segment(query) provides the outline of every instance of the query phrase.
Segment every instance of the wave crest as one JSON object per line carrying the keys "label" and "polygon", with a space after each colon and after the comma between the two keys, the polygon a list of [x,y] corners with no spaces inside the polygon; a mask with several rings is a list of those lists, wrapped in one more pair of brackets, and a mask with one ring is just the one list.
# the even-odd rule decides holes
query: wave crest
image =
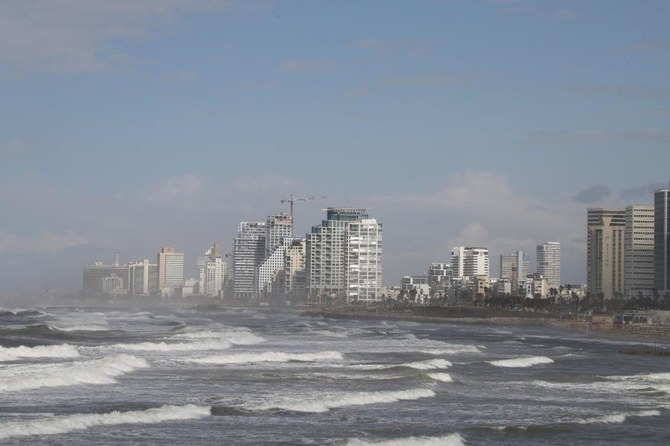
{"label": "wave crest", "polygon": [[279,409],[297,412],[322,413],[337,408],[385,403],[392,403],[404,400],[416,400],[435,396],[435,392],[429,389],[422,389],[420,388],[401,391],[371,392],[362,392],[339,394],[328,397],[320,395],[312,400],[307,400],[303,397],[298,400],[292,400],[269,403],[253,409],[267,410]]}
{"label": "wave crest", "polygon": [[540,356],[535,357],[523,357],[503,360],[487,361],[492,365],[500,367],[517,368],[530,367],[536,365],[545,364],[549,364],[554,362],[551,358]]}
{"label": "wave crest", "polygon": [[313,362],[335,360],[339,361],[343,359],[342,353],[335,351],[322,351],[324,352],[304,353],[264,352],[262,353],[245,353],[226,355],[218,355],[201,358],[188,359],[191,362],[205,364],[241,364],[265,362],[279,362],[283,363],[292,361],[309,362]]}
{"label": "wave crest", "polygon": [[387,440],[373,441],[358,439],[350,439],[346,444],[346,446],[464,446],[465,443],[462,437],[458,433],[440,437],[426,437],[422,436],[418,437],[411,437]]}
{"label": "wave crest", "polygon": [[67,344],[62,344],[60,345],[46,345],[30,347],[26,346],[21,346],[10,348],[0,347],[0,362],[7,361],[15,361],[21,358],[70,358],[80,356],[77,347]]}
{"label": "wave crest", "polygon": [[126,424],[151,424],[165,421],[194,419],[210,415],[210,406],[199,406],[190,404],[182,406],[168,405],[143,411],[136,411],[120,412],[116,411],[104,414],[76,414],[36,420],[17,422],[11,422],[0,425],[0,439],[38,435],[46,435],[61,434],[79,430],[84,430],[93,427]]}
{"label": "wave crest", "polygon": [[116,382],[114,378],[141,368],[150,367],[144,359],[129,355],[118,355],[101,359],[64,364],[48,365],[13,366],[0,370],[0,392],[10,392],[34,389],[45,387],[57,387],[72,386],[84,384],[112,384]]}

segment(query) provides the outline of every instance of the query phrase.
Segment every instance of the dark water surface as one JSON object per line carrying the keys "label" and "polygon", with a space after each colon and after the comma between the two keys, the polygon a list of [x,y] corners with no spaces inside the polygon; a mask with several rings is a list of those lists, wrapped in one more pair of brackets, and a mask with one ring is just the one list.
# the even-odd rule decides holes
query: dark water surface
{"label": "dark water surface", "polygon": [[670,357],[622,355],[618,349],[635,347],[637,343],[596,337],[592,334],[537,327],[497,327],[373,320],[339,320],[301,317],[297,314],[266,311],[233,311],[215,307],[166,309],[70,308],[0,309],[0,444],[164,444],[203,445],[207,444],[458,445],[534,445],[545,444],[670,445]]}

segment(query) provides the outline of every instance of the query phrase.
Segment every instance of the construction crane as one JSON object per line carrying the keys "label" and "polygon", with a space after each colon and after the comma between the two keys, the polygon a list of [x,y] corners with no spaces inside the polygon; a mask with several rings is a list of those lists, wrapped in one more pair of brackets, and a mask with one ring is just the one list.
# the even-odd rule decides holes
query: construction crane
{"label": "construction crane", "polygon": [[294,224],[294,203],[298,201],[306,201],[320,199],[324,199],[328,197],[324,196],[320,196],[300,197],[294,197],[293,194],[289,194],[289,199],[283,199],[279,202],[284,203],[290,203],[290,213],[291,223]]}

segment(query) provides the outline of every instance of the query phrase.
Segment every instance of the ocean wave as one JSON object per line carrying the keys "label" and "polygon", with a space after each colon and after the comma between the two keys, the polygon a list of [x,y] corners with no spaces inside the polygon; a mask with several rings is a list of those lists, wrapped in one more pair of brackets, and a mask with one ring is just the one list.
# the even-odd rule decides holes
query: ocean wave
{"label": "ocean wave", "polygon": [[581,420],[575,420],[575,423],[580,424],[616,424],[625,422],[627,418],[632,417],[644,417],[659,416],[661,411],[655,410],[646,410],[637,412],[621,413],[610,414],[602,416],[589,418]]}
{"label": "ocean wave", "polygon": [[130,344],[115,344],[110,346],[100,347],[97,349],[110,349],[131,351],[138,352],[161,352],[184,351],[190,351],[209,350],[230,348],[232,344],[224,340],[216,339],[206,340],[194,342],[146,342]]}
{"label": "ocean wave", "polygon": [[425,437],[425,436],[401,438],[388,440],[381,440],[375,441],[359,439],[350,439],[346,444],[346,446],[464,446],[465,443],[462,437],[458,434],[450,434],[450,435],[438,437]]}
{"label": "ocean wave", "polygon": [[107,426],[127,424],[152,424],[166,421],[196,419],[210,415],[212,409],[208,406],[199,406],[190,404],[182,406],[168,405],[143,411],[113,412],[102,414],[75,414],[35,420],[4,423],[0,424],[0,439],[40,435],[48,435],[61,434],[80,430],[84,430],[98,426]]}
{"label": "ocean wave", "polygon": [[67,344],[62,344],[60,345],[47,345],[30,347],[26,346],[21,346],[10,348],[0,347],[0,362],[7,361],[15,361],[21,358],[70,358],[80,356],[77,347]]}
{"label": "ocean wave", "polygon": [[453,379],[450,374],[446,373],[430,373],[426,375],[428,376],[428,377],[434,380],[448,383],[453,382]]}
{"label": "ocean wave", "polygon": [[94,384],[99,385],[116,383],[114,378],[131,372],[137,369],[149,367],[148,363],[144,359],[129,355],[118,355],[106,358],[63,364],[44,364],[26,366],[22,365],[6,367],[0,370],[0,392],[13,392],[48,387],[56,387],[73,386],[85,384]]}
{"label": "ocean wave", "polygon": [[349,368],[360,370],[387,370],[399,368],[411,368],[417,370],[424,370],[445,369],[451,367],[452,363],[444,359],[431,359],[429,360],[419,361],[407,363],[395,364],[356,364],[348,365]]}
{"label": "ocean wave", "polygon": [[631,380],[620,380],[598,381],[583,383],[552,382],[537,380],[518,384],[526,385],[531,384],[538,387],[542,387],[554,390],[564,390],[577,391],[583,394],[589,393],[592,394],[616,394],[623,395],[629,392],[640,392],[648,394],[651,392],[662,392],[670,395],[670,384],[662,382]]}
{"label": "ocean wave", "polygon": [[625,381],[647,382],[670,383],[670,373],[650,373],[648,374],[644,374],[625,376],[611,376],[605,377],[610,380]]}
{"label": "ocean wave", "polygon": [[303,353],[267,352],[257,353],[245,353],[226,355],[218,355],[200,358],[187,359],[190,362],[205,364],[243,364],[265,362],[279,362],[284,363],[292,361],[309,362],[330,361],[334,360],[338,361],[343,359],[342,353],[334,351],[323,351],[325,352]]}
{"label": "ocean wave", "polygon": [[66,332],[87,331],[93,331],[97,332],[102,331],[110,331],[110,327],[102,325],[91,324],[89,325],[76,325],[64,327],[54,325],[53,328],[62,331]]}
{"label": "ocean wave", "polygon": [[188,339],[192,340],[211,339],[219,339],[234,345],[255,345],[265,342],[264,338],[253,333],[253,332],[246,330],[229,330],[219,331],[206,330],[202,331],[182,333],[172,337],[175,339]]}
{"label": "ocean wave", "polygon": [[512,368],[517,368],[530,367],[536,365],[545,364],[549,364],[554,362],[551,358],[540,356],[534,357],[523,357],[503,360],[487,361],[494,366]]}
{"label": "ocean wave", "polygon": [[315,396],[311,399],[303,395],[297,399],[296,398],[272,402],[251,408],[254,410],[275,410],[277,409],[298,412],[321,413],[326,412],[332,409],[354,406],[369,405],[385,403],[392,403],[405,400],[416,400],[435,396],[435,392],[429,389],[424,389],[420,388],[401,391],[369,392],[363,392],[347,393],[332,395],[326,395],[320,394]]}
{"label": "ocean wave", "polygon": [[409,363],[402,364],[399,366],[406,367],[421,370],[442,369],[447,368],[452,366],[452,363],[446,360],[442,359],[432,359],[430,360],[420,361]]}

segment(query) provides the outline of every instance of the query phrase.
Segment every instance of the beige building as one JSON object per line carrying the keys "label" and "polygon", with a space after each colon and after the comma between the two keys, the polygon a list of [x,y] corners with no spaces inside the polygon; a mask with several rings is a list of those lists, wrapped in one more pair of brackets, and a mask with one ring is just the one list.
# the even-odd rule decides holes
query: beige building
{"label": "beige building", "polygon": [[509,292],[513,295],[517,295],[519,290],[519,285],[526,277],[529,271],[529,261],[526,254],[522,251],[518,251],[513,254],[500,256],[500,277],[508,279],[511,287]]}
{"label": "beige building", "polygon": [[588,208],[587,213],[587,279],[588,291],[595,295],[602,293],[606,299],[615,297],[615,293],[624,293],[624,234],[626,224],[625,209],[613,208]]}
{"label": "beige building", "polygon": [[631,297],[639,294],[648,295],[653,294],[654,284],[654,205],[642,206],[627,206],[625,210],[624,257],[624,283],[625,295]]}
{"label": "beige building", "polygon": [[172,247],[167,246],[162,248],[160,253],[157,254],[158,262],[158,286],[162,295],[173,295],[176,289],[184,285],[184,280],[183,276],[184,268],[184,254],[176,252]]}

